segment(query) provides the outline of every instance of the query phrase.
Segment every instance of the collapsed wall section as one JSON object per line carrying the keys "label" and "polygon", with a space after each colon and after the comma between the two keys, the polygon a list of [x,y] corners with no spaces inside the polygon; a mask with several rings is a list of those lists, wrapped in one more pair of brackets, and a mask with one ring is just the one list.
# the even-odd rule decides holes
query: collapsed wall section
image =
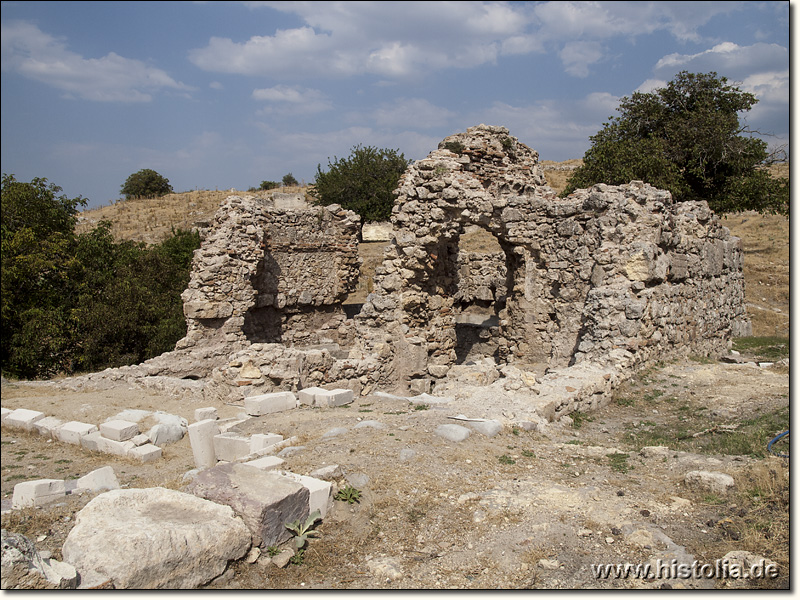
{"label": "collapsed wall section", "polygon": [[357,283],[360,262],[357,251],[359,220],[357,215],[338,206],[316,207],[305,205],[288,208],[276,207],[264,198],[230,196],[215,214],[213,230],[195,254],[190,282],[182,296],[187,324],[187,335],[176,348],[188,348],[200,344],[216,344],[233,349],[249,343],[282,343],[290,346],[337,342],[349,334],[341,327],[346,319],[341,304]]}

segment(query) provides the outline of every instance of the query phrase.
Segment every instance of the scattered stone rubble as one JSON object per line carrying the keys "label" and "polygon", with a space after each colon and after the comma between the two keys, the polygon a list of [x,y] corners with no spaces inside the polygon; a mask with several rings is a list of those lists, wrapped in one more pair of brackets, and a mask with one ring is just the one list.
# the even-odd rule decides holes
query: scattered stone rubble
{"label": "scattered stone rubble", "polygon": [[112,467],[106,466],[95,470],[75,480],[40,479],[22,482],[15,485],[12,500],[12,508],[17,509],[35,506],[41,506],[62,500],[68,495],[118,489],[120,486]]}
{"label": "scattered stone rubble", "polygon": [[[162,449],[158,444],[174,443],[183,437],[185,425],[180,422],[180,418],[167,419],[168,423],[160,423],[152,428],[147,434],[140,434],[138,423],[122,419],[113,419],[97,426],[97,425],[75,421],[64,422],[54,417],[47,417],[43,412],[24,409],[10,410],[2,407],[1,421],[3,426],[22,429],[65,443],[77,445],[89,451],[93,451],[131,458],[143,462],[151,462],[161,457]],[[153,413],[140,410],[140,418]],[[174,419],[178,419],[179,425],[174,424]],[[171,419],[173,424],[168,424]]]}
{"label": "scattered stone rubble", "polygon": [[23,535],[8,532],[3,528],[2,533],[2,589],[73,589],[77,587],[78,575],[74,567],[68,564],[40,555],[33,542]]}

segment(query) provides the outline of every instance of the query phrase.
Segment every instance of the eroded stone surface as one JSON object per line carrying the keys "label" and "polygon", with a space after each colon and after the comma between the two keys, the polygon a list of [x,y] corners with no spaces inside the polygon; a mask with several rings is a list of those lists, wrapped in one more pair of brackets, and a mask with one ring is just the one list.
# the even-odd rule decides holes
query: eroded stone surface
{"label": "eroded stone surface", "polygon": [[71,530],[63,546],[63,559],[76,567],[81,577],[81,587],[90,587],[110,581],[116,589],[180,589],[195,588],[222,574],[229,561],[243,557],[250,547],[250,535],[242,520],[235,516],[232,509],[182,492],[160,488],[111,490],[95,498],[77,514],[75,527]]}
{"label": "eroded stone surface", "polygon": [[280,543],[289,539],[291,534],[284,524],[309,516],[309,491],[300,484],[271,471],[265,471],[250,465],[227,463],[200,472],[188,487],[187,491],[198,496],[230,507],[242,518],[253,536],[253,545],[266,547]]}

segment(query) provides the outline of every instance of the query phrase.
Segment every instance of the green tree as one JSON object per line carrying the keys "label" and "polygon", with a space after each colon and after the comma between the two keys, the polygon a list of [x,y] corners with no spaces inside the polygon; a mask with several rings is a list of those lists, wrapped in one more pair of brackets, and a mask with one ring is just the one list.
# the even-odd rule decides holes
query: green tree
{"label": "green tree", "polygon": [[73,295],[68,273],[74,261],[72,252],[73,232],[78,207],[87,203],[82,197],[71,198],[59,194],[62,189],[43,178],[35,178],[29,183],[17,181],[13,175],[3,174],[0,194],[2,211],[0,230],[0,254],[2,265],[0,272],[0,318],[2,333],[0,340],[0,366],[13,374],[30,377],[57,372],[68,366],[73,345],[74,319],[67,302]]}
{"label": "green tree", "polygon": [[401,176],[411,162],[396,150],[380,149],[374,147],[357,145],[353,148],[349,157],[345,159],[328,160],[328,172],[323,172],[319,164],[315,180],[315,189],[319,204],[325,205],[338,204],[361,215],[363,222],[381,221],[389,219],[394,201],[394,192]]}
{"label": "green tree", "polygon": [[2,182],[2,336],[0,340],[0,365],[5,373],[24,378],[48,377],[58,373],[89,371],[141,362],[173,348],[176,341],[185,334],[185,322],[180,295],[188,283],[193,253],[200,244],[198,232],[173,231],[171,236],[159,244],[149,246],[128,241],[115,242],[106,220],[90,231],[76,236],[74,229],[76,208],[86,201],[57,195],[61,189],[37,178],[29,184],[17,182],[12,176],[4,176]]}
{"label": "green tree", "polygon": [[[195,232],[178,231],[160,244],[149,246],[128,241],[115,243],[111,237],[108,224],[101,224],[90,234],[79,236],[77,254],[85,270],[77,305],[79,350],[75,356],[75,366],[81,370],[99,370],[107,367],[138,363],[170,350],[185,333],[185,322],[180,295],[188,284],[193,251],[200,245],[199,235]],[[96,256],[105,257],[101,265]]]}
{"label": "green tree", "polygon": [[128,199],[142,197],[159,197],[174,191],[168,179],[151,169],[142,169],[128,177],[121,189],[121,193]]}
{"label": "green tree", "polygon": [[770,161],[766,142],[755,137],[740,121],[740,114],[748,111],[758,102],[754,95],[743,91],[715,73],[695,74],[683,71],[665,87],[649,93],[638,92],[621,100],[617,116],[611,118],[597,134],[591,137],[591,148],[585,153],[583,165],[574,171],[563,194],[598,183],[618,185],[634,180],[643,180],[657,187],[669,190],[676,201],[706,200],[717,213],[748,210],[789,215],[789,184],[787,179],[773,179],[764,167]]}
{"label": "green tree", "polygon": [[273,181],[262,181],[260,185],[259,190],[265,191],[273,189],[280,187],[281,184],[277,182]]}
{"label": "green tree", "polygon": [[283,176],[282,181],[283,186],[287,187],[290,186],[297,186],[300,184],[295,177],[294,177],[291,172]]}
{"label": "green tree", "polygon": [[63,195],[57,195],[63,189],[53,184],[49,184],[45,178],[35,178],[29,183],[16,181],[14,175],[3,174],[0,187],[2,198],[2,226],[2,235],[4,239],[25,228],[29,228],[37,237],[45,237],[53,232],[69,233],[74,227],[79,206],[85,206],[87,200],[81,197],[71,199]]}

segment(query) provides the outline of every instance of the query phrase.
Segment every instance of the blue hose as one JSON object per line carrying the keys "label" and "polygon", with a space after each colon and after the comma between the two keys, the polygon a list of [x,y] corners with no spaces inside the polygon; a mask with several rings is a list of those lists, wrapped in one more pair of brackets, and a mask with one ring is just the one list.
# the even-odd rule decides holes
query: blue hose
{"label": "blue hose", "polygon": [[770,441],[767,447],[768,451],[769,452],[779,457],[784,458],[789,458],[790,455],[773,452],[772,449],[773,444],[789,434],[789,431],[787,430],[774,438]]}

